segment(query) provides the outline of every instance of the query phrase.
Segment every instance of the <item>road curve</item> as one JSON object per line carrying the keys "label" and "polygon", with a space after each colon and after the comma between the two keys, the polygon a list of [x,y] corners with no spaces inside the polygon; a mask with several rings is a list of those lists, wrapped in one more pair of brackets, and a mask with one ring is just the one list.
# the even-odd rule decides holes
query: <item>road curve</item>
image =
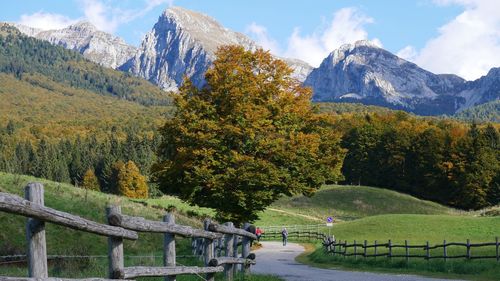
{"label": "road curve", "polygon": [[252,272],[263,274],[269,274],[278,276],[288,281],[450,281],[450,279],[440,279],[428,278],[411,275],[398,275],[362,272],[355,272],[338,270],[314,268],[307,265],[301,264],[295,261],[295,257],[304,252],[304,248],[300,244],[290,243],[284,247],[281,242],[261,242],[264,246],[255,252],[257,264],[252,267]]}

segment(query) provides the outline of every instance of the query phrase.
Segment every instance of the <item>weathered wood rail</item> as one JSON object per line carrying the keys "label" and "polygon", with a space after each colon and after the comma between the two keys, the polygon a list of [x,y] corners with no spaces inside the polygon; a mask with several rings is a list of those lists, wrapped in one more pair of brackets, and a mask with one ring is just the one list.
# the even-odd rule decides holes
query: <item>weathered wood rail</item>
{"label": "weathered wood rail", "polygon": [[[220,225],[212,223],[207,219],[204,224],[204,229],[197,229],[192,227],[176,224],[174,215],[170,212],[165,215],[163,221],[154,221],[139,217],[133,217],[122,214],[120,206],[107,206],[106,211],[107,224],[102,224],[44,206],[44,192],[43,185],[38,183],[29,183],[25,189],[25,199],[15,195],[0,192],[0,211],[28,217],[26,236],[28,247],[26,256],[28,261],[28,277],[8,277],[0,276],[0,281],[27,280],[31,281],[88,280],[98,281],[113,280],[127,280],[138,277],[165,277],[165,280],[176,280],[176,275],[206,274],[206,280],[213,281],[216,273],[224,271],[227,280],[232,281],[237,265],[241,265],[243,273],[249,273],[249,266],[255,264],[255,255],[250,253],[250,242],[255,238],[254,227],[246,223],[243,229],[234,228],[231,223]],[[108,237],[108,279],[102,278],[68,279],[48,277],[47,254],[45,235],[45,221],[78,230]],[[124,267],[124,260],[123,239],[138,240],[137,232],[158,233],[164,233],[163,257],[164,267],[156,267],[134,266]],[[176,266],[175,236],[189,237],[203,239],[205,266]],[[225,257],[216,257],[214,246],[214,241],[223,237],[228,241]],[[242,256],[238,257],[237,243],[238,237],[242,237]]]}
{"label": "weathered wood rail", "polygon": [[[360,256],[364,258],[378,257],[397,258],[405,258],[408,262],[410,258],[420,258],[428,260],[435,259],[456,259],[460,258],[471,259],[495,259],[500,263],[500,245],[498,236],[495,238],[495,242],[479,243],[472,244],[469,239],[464,243],[443,241],[443,244],[439,244],[431,246],[428,241],[424,244],[415,245],[411,245],[407,239],[404,244],[393,244],[391,240],[386,243],[379,243],[375,240],[373,245],[369,245],[367,239],[362,243],[360,243],[355,240],[351,243],[344,239],[344,242],[335,240],[328,236],[323,243],[325,250],[332,255],[349,256],[357,257]],[[487,255],[481,255],[473,256],[471,249],[481,247],[494,247],[495,254]],[[461,255],[449,255],[448,250],[450,246],[461,247],[465,247],[465,253]],[[436,255],[431,255],[431,250],[439,249],[442,248],[442,254]],[[404,249],[404,254],[400,253],[395,254],[393,249],[401,248]],[[411,251],[416,249],[421,251],[419,254],[412,254]],[[368,253],[368,249],[373,248],[372,253]],[[384,248],[385,252],[379,252],[377,251]]]}

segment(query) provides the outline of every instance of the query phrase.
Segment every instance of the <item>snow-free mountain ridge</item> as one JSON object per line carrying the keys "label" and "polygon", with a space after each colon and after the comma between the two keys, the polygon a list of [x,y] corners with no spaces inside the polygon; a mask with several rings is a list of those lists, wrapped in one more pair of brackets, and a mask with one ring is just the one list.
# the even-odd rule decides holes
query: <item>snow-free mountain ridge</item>
{"label": "snow-free mountain ridge", "polygon": [[[230,30],[224,27],[214,19],[204,14],[177,7],[171,7],[161,15],[151,31],[147,34],[134,58],[121,69],[127,71],[151,81],[166,90],[176,90],[182,82],[184,75],[189,76],[195,85],[202,86],[204,82],[204,73],[215,59],[215,53],[218,47],[225,45],[240,45],[249,50],[254,50],[259,47],[256,43],[244,34]],[[304,80],[312,68],[304,62],[297,60],[286,60],[295,71],[294,74],[296,78]]]}
{"label": "snow-free mountain ridge", "polygon": [[22,33],[35,38],[47,41],[55,45],[59,45],[71,50],[77,51],[82,54],[87,58],[103,66],[111,68],[117,68],[129,60],[135,53],[137,48],[126,44],[124,40],[118,37],[99,30],[93,25],[86,21],[82,21],[59,30],[48,30],[46,31],[17,24],[15,25]]}
{"label": "snow-free mountain ridge", "polygon": [[227,44],[241,45],[248,49],[255,49],[257,44],[244,35],[227,29],[208,16],[178,7],[173,7],[168,9],[161,15],[151,31],[147,33],[135,57],[122,69],[149,80],[164,89],[169,90],[177,89],[186,74],[193,81],[194,85],[201,86],[204,82],[204,74],[215,57],[217,47]]}
{"label": "snow-free mountain ridge", "polygon": [[467,81],[455,75],[447,74],[435,74],[425,70],[413,63],[407,61],[367,41],[359,41],[353,44],[347,44],[332,52],[320,65],[309,74],[304,84],[313,88],[314,94],[313,99],[317,101],[353,101],[401,109],[423,115],[451,114],[468,107],[500,98],[500,71],[493,70],[485,76],[475,81]]}

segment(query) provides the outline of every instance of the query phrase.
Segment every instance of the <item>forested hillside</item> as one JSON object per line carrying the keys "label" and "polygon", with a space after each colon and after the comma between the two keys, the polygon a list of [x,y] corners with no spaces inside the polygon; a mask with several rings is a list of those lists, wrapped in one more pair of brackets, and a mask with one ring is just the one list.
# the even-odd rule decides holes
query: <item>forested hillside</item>
{"label": "forested hillside", "polygon": [[359,103],[354,103],[332,102],[319,102],[314,104],[318,105],[319,112],[324,113],[333,113],[337,114],[350,113],[362,114],[371,113],[386,113],[393,112],[394,110],[384,107],[370,105],[366,105]]}
{"label": "forested hillside", "polygon": [[[26,74],[23,80],[18,80],[8,74],[0,74],[0,170],[13,173],[31,175],[63,182],[82,184],[84,175],[89,169],[96,173],[103,191],[110,191],[113,183],[111,181],[113,166],[117,161],[126,162],[130,160],[137,164],[142,174],[148,174],[150,164],[154,156],[154,150],[158,141],[156,132],[169,108],[165,107],[148,107],[110,97],[100,96],[92,92],[80,90],[51,81],[38,74]],[[35,86],[24,79],[35,80],[50,86],[51,91],[45,87]]]}
{"label": "forested hillside", "polygon": [[466,109],[454,115],[455,118],[466,121],[470,121],[472,120],[482,122],[486,121],[495,122],[500,122],[500,100],[494,101],[472,107]]}
{"label": "forested hillside", "polygon": [[[51,44],[47,42],[23,35],[15,28],[6,24],[0,24],[0,72],[14,75],[18,79],[24,79],[26,75],[38,73],[56,82],[76,88],[87,90],[107,96],[112,96],[146,105],[168,105],[170,101],[170,95],[148,82],[125,73],[105,68],[91,62],[78,53]],[[36,80],[25,79],[35,85],[38,84]]]}
{"label": "forested hillside", "polygon": [[116,191],[118,174],[128,161],[132,161],[139,168],[139,172],[147,176],[158,139],[155,135],[165,116],[171,111],[169,95],[148,82],[114,70],[104,68],[86,60],[80,55],[45,42],[23,36],[14,28],[3,25],[0,29],[0,170],[20,174],[26,174],[79,185],[85,184],[84,175],[90,173],[96,176],[102,191]]}

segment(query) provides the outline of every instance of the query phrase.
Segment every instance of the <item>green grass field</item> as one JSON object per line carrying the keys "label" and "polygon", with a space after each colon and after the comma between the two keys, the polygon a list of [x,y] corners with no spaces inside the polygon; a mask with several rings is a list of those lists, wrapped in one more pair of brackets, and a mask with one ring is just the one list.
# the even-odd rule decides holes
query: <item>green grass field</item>
{"label": "green grass field", "polygon": [[346,186],[332,185],[323,187],[311,197],[307,197],[299,195],[291,197],[284,197],[277,201],[267,210],[261,214],[259,219],[255,224],[264,226],[275,225],[315,224],[324,223],[326,218],[332,216],[341,221],[353,220],[370,216],[385,214],[421,214],[444,215],[452,215],[460,213],[453,209],[428,201],[418,199],[408,195],[389,190],[377,188],[361,186]]}
{"label": "green grass field", "polygon": [[[378,243],[387,243],[389,238],[393,244],[404,244],[405,239],[411,244],[424,245],[428,240],[431,245],[443,243],[443,240],[466,243],[466,239],[470,239],[471,243],[494,242],[496,236],[500,236],[500,216],[483,217],[478,215],[484,213],[497,214],[498,208],[490,208],[483,212],[467,212],[455,210],[432,202],[417,199],[411,196],[384,189],[358,186],[326,186],[312,197],[297,196],[290,198],[282,198],[271,206],[271,210],[264,212],[256,224],[264,227],[284,225],[291,226],[299,224],[317,224],[325,221],[325,217],[332,216],[338,218],[338,222],[329,230],[337,239],[360,243],[366,240],[372,245],[376,239]],[[316,243],[316,250],[309,255],[300,257],[300,261],[316,266],[329,268],[333,267],[351,270],[357,270],[419,274],[438,277],[477,280],[500,280],[500,264],[493,260],[450,260],[446,262],[442,260],[412,260],[407,264],[405,259],[397,258],[390,260],[386,258],[371,259],[334,257],[325,253],[321,245]],[[484,248],[472,248],[472,255],[495,255],[495,246]],[[465,255],[465,247],[448,247],[448,255]],[[411,254],[425,255],[424,249],[412,249]],[[442,255],[442,248],[430,252],[431,256]],[[392,254],[404,254],[404,249],[394,249]],[[378,253],[388,251],[384,248],[378,248]],[[327,231],[325,227],[319,230]],[[372,249],[367,254],[373,254]]]}
{"label": "green grass field", "polygon": [[[373,245],[375,240],[379,243],[387,243],[390,238],[393,245],[403,245],[406,239],[410,245],[424,245],[428,240],[430,245],[442,244],[444,239],[448,242],[460,242],[465,243],[466,239],[470,239],[471,243],[495,242],[495,237],[500,236],[500,217],[477,217],[469,215],[423,215],[391,214],[374,216],[336,224],[331,230],[337,239],[342,241],[362,243],[367,239],[369,245]],[[500,263],[493,259],[468,260],[460,259],[444,261],[443,259],[434,259],[429,261],[422,259],[412,259],[407,263],[404,258],[397,258],[389,259],[385,257],[371,258],[334,256],[327,254],[320,244],[316,244],[316,250],[306,256],[300,257],[300,261],[316,266],[328,268],[337,268],[360,271],[371,271],[426,275],[436,277],[452,278],[474,280],[500,280]],[[471,249],[471,256],[495,256],[495,246],[484,247]],[[466,247],[452,246],[447,248],[447,255],[466,255]],[[410,249],[410,254],[417,255],[425,255],[426,251],[422,248]],[[441,247],[430,251],[430,256],[442,256],[444,251]],[[400,248],[394,248],[393,255],[405,254],[404,249]],[[378,253],[386,253],[388,248],[378,247]],[[370,248],[366,254],[374,254],[374,249]],[[352,253],[354,248],[349,248],[348,252]],[[364,250],[358,247],[358,254]]]}

